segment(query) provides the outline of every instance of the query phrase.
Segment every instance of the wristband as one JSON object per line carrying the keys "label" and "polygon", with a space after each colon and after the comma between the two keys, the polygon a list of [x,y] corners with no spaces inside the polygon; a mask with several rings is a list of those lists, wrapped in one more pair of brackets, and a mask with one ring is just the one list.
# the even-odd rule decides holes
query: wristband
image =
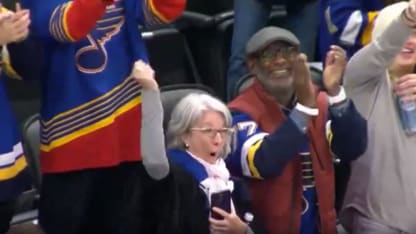
{"label": "wristband", "polygon": [[319,112],[320,111],[316,108],[310,108],[303,105],[299,103],[297,103],[295,107],[295,108],[303,113],[304,113],[309,116],[318,116]]}
{"label": "wristband", "polygon": [[330,105],[336,104],[341,102],[347,99],[346,95],[345,90],[341,85],[339,93],[335,96],[329,96],[328,101]]}

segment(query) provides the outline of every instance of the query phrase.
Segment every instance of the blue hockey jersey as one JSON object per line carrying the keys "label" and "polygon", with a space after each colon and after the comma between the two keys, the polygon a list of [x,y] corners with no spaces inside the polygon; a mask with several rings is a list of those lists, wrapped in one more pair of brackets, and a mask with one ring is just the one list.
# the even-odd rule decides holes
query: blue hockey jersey
{"label": "blue hockey jersey", "polygon": [[319,45],[319,49],[321,58],[324,59],[328,50],[330,45],[334,44],[342,47],[346,50],[349,57],[351,56],[364,45],[370,42],[373,23],[379,11],[383,6],[382,0],[322,0],[320,7],[320,22]]}

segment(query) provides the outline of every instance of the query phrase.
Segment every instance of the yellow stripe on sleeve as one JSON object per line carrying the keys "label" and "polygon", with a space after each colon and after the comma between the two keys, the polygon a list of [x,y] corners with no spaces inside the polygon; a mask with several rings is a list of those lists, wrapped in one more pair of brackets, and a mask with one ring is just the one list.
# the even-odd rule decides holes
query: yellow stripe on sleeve
{"label": "yellow stripe on sleeve", "polygon": [[153,14],[157,16],[159,19],[165,23],[169,22],[169,20],[167,19],[158,11],[153,2],[153,0],[147,0],[149,6]]}
{"label": "yellow stripe on sleeve", "polygon": [[24,156],[22,156],[16,160],[14,164],[10,167],[5,167],[7,168],[0,169],[0,181],[11,179],[17,175],[23,170],[26,168],[27,164],[26,160]]}
{"label": "yellow stripe on sleeve", "polygon": [[254,163],[255,154],[258,149],[260,146],[262,142],[262,140],[257,141],[254,145],[250,146],[249,150],[248,151],[247,157],[249,168],[251,172],[253,177],[260,179],[262,179],[262,178],[259,172]]}
{"label": "yellow stripe on sleeve", "polygon": [[68,2],[65,7],[64,10],[63,14],[62,15],[62,23],[63,29],[67,38],[71,41],[75,41],[75,40],[70,34],[68,29],[67,20],[67,14],[69,10],[72,6],[72,2]]}
{"label": "yellow stripe on sleeve", "polygon": [[368,21],[367,25],[364,30],[361,37],[361,43],[363,46],[371,42],[371,35],[373,30],[374,24],[375,19],[379,12],[377,11],[370,11],[372,12],[368,12],[367,17],[368,17]]}

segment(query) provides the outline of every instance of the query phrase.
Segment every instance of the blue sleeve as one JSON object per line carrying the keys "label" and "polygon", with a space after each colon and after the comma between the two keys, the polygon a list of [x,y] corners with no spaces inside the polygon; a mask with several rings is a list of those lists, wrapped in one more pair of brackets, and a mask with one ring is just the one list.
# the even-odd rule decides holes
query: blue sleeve
{"label": "blue sleeve", "polygon": [[325,23],[330,34],[331,33],[336,44],[343,46],[346,48],[352,47],[353,48],[361,47],[371,41],[371,34],[373,22],[382,6],[381,0],[330,0],[326,9],[325,10]]}
{"label": "blue sleeve", "polygon": [[232,174],[236,176],[243,176],[260,179],[279,176],[288,162],[292,160],[296,156],[307,139],[307,137],[298,127],[291,118],[287,118],[283,123],[270,134],[263,131],[248,115],[239,113],[233,116],[233,123],[235,130],[235,135],[234,146],[232,152],[227,159],[227,164]]}
{"label": "blue sleeve", "polygon": [[329,111],[330,117],[330,131],[328,139],[331,145],[331,149],[334,154],[340,158],[342,162],[349,162],[355,160],[364,153],[367,147],[367,122],[359,113],[356,109],[354,104],[351,100],[348,100],[344,103],[337,104],[345,106],[342,108],[337,108],[336,106],[330,107]]}

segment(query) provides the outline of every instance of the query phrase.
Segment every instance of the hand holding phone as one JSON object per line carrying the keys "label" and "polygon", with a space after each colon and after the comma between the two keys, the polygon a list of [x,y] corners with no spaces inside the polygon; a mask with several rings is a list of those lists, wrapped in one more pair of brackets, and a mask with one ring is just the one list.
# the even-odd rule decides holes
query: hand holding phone
{"label": "hand holding phone", "polygon": [[[213,207],[217,207],[229,213],[231,213],[231,191],[227,190],[223,190],[225,191],[222,191],[214,193],[211,194],[211,211]],[[222,220],[225,218],[220,215],[214,212],[211,212],[211,214],[212,218],[220,220]]]}

